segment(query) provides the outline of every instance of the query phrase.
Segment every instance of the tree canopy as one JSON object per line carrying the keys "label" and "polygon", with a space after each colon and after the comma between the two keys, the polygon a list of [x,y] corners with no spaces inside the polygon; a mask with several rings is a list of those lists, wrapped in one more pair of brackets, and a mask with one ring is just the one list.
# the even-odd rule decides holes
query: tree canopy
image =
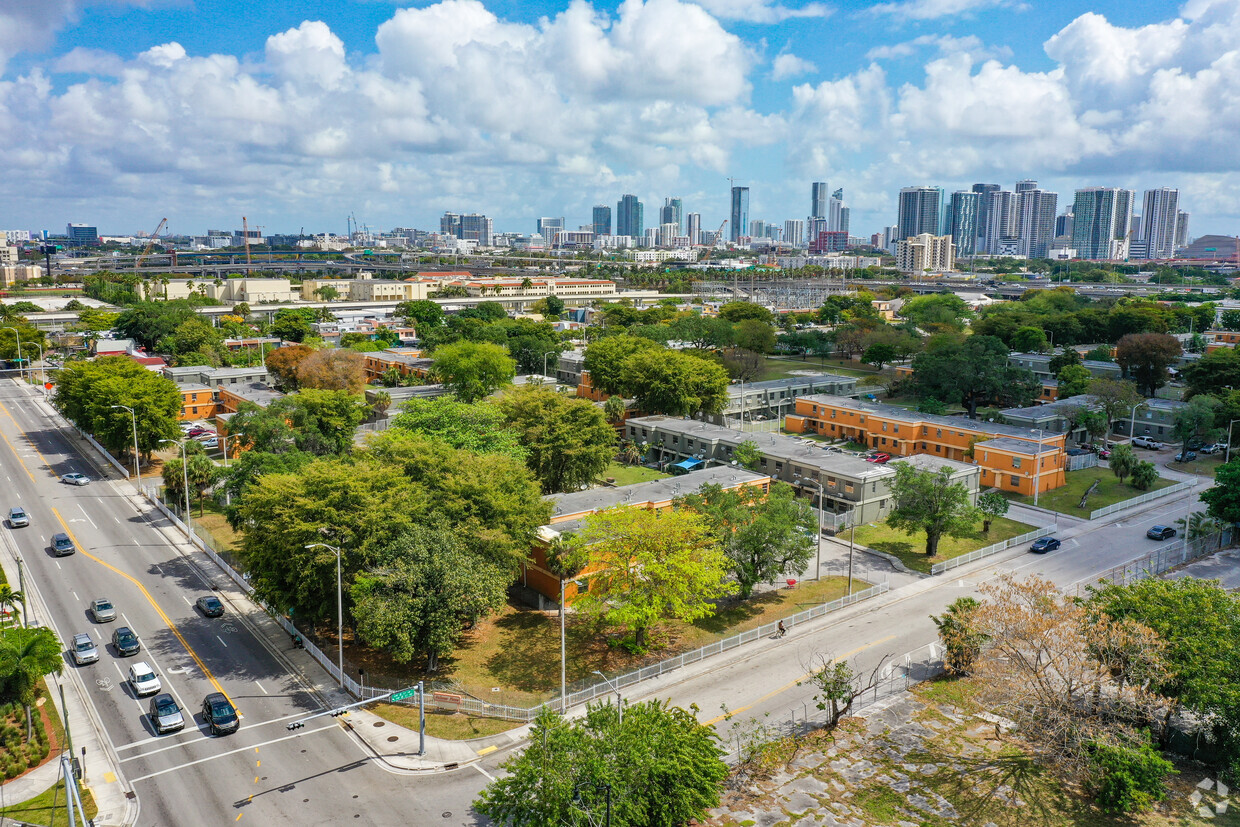
{"label": "tree canopy", "polygon": [[1007,347],[996,337],[972,334],[962,340],[953,336],[934,337],[923,352],[914,357],[912,364],[914,372],[912,381],[919,396],[934,397],[946,403],[963,404],[971,418],[975,417],[978,406],[996,401],[1005,406],[1022,407],[1029,405],[1038,394],[1039,386],[1032,373],[1026,369],[1009,364]]}
{"label": "tree canopy", "polygon": [[[181,395],[174,382],[147,369],[133,360],[122,356],[108,356],[92,361],[68,362],[60,372],[52,403],[64,416],[95,436],[109,450],[120,457],[132,451],[134,440],[133,428],[136,420],[138,450],[147,457],[159,447],[161,440],[179,437],[178,421],[182,406]],[[131,417],[130,412],[113,405],[125,405],[134,410],[136,417]]]}
{"label": "tree canopy", "polygon": [[886,521],[891,527],[911,532],[926,531],[926,556],[934,556],[942,536],[959,536],[973,529],[979,515],[978,510],[971,504],[968,490],[964,484],[952,481],[952,469],[947,466],[936,471],[919,469],[907,463],[894,463],[896,475],[891,484],[892,508]]}
{"label": "tree canopy", "polygon": [[521,446],[525,449],[527,465],[540,481],[544,493],[557,493],[577,490],[601,477],[603,471],[616,455],[616,429],[607,422],[604,412],[587,400],[568,397],[546,387],[526,386],[508,391],[495,403],[507,425],[515,430]]}
{"label": "tree canopy", "polygon": [[462,341],[436,348],[433,372],[458,398],[465,402],[474,402],[487,396],[512,380],[516,372],[516,362],[508,354],[505,348],[495,344]]}
{"label": "tree canopy", "polygon": [[626,359],[621,370],[622,385],[636,401],[638,409],[648,414],[662,414],[674,416],[693,416],[699,413],[719,414],[727,404],[729,379],[726,371],[715,363],[689,353],[679,351],[643,350]]}

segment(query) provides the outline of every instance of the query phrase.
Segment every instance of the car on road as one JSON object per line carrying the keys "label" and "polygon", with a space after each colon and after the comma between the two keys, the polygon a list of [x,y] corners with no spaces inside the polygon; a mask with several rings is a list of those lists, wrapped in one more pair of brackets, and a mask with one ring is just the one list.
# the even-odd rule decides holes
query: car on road
{"label": "car on road", "polygon": [[1142,436],[1137,436],[1132,439],[1131,442],[1133,446],[1156,450],[1160,450],[1164,447],[1162,442]]}
{"label": "car on road", "polygon": [[152,668],[144,660],[133,664],[128,671],[128,680],[135,694],[140,697],[160,692],[162,685],[160,680]]}
{"label": "car on road", "polygon": [[28,515],[21,507],[12,507],[8,513],[8,521],[10,528],[25,527],[29,526],[30,522]]}
{"label": "car on road", "polygon": [[149,708],[149,719],[153,728],[157,734],[181,730],[185,723],[183,714],[170,693],[157,694],[151,701]]}
{"label": "car on road", "polygon": [[90,610],[92,616],[96,623],[101,623],[110,622],[116,620],[117,614],[116,609],[109,599],[103,598],[98,598],[91,601]]}
{"label": "car on road", "polygon": [[1155,525],[1148,530],[1146,534],[1147,538],[1158,540],[1165,540],[1176,536],[1176,529],[1172,527],[1163,525]]}
{"label": "car on road", "polygon": [[888,462],[891,458],[890,454],[882,452],[878,452],[866,457],[866,461],[873,463],[880,464]]}
{"label": "car on road", "polygon": [[74,472],[63,475],[60,479],[62,483],[70,484],[79,486],[86,485],[91,482],[91,478],[83,474]]}
{"label": "car on road", "polygon": [[1179,453],[1174,457],[1174,461],[1180,463],[1196,461],[1197,455],[1195,451],[1187,450]]}
{"label": "car on road", "polygon": [[1051,537],[1043,537],[1035,540],[1030,548],[1030,552],[1039,554],[1046,553],[1059,549],[1061,546],[1061,540]]}
{"label": "car on road", "polygon": [[210,693],[203,699],[202,716],[212,735],[228,734],[236,731],[239,727],[239,719],[235,709],[226,696],[221,693]]}
{"label": "car on road", "polygon": [[75,664],[82,665],[98,661],[99,657],[97,647],[88,634],[81,633],[73,636],[71,643],[71,651]]}
{"label": "car on road", "polygon": [[52,548],[54,555],[58,557],[71,555],[76,552],[76,547],[72,540],[67,533],[61,532],[53,534],[52,541]]}
{"label": "car on road", "polygon": [[141,648],[141,644],[136,634],[128,626],[121,626],[114,631],[112,637],[112,642],[119,656],[131,656],[137,654]]}
{"label": "car on road", "polygon": [[211,596],[205,596],[197,599],[195,604],[205,617],[212,618],[222,617],[225,612],[224,604],[217,597]]}

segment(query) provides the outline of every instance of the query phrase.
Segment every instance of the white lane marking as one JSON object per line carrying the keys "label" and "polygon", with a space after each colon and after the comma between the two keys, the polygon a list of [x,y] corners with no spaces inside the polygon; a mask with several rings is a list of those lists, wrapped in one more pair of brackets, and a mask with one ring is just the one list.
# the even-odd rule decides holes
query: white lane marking
{"label": "white lane marking", "polygon": [[470,765],[476,770],[486,777],[489,781],[494,782],[495,780],[494,776],[493,776],[484,769],[475,763]]}
{"label": "white lane marking", "polygon": [[259,744],[247,746],[164,769],[156,772],[130,779],[131,784],[146,780],[168,773],[241,752],[299,737],[305,737],[312,734],[331,730],[340,731],[339,725],[331,724],[320,728],[290,735]]}
{"label": "white lane marking", "polygon": [[[247,726],[247,731],[249,731],[265,726],[284,722],[291,719],[303,718],[310,714],[304,711],[294,713],[273,719],[252,724]],[[142,746],[157,741],[167,741],[168,737],[162,737],[156,738],[152,737],[146,739],[115,747],[116,751],[120,752]]]}
{"label": "white lane marking", "polygon": [[98,527],[94,522],[81,504],[82,503],[78,503],[80,509],[87,520],[97,531]]}
{"label": "white lane marking", "polygon": [[269,692],[263,687],[259,681],[255,680],[254,682],[258,687],[265,695],[269,695]]}
{"label": "white lane marking", "polygon": [[58,568],[59,569],[63,570],[63,568],[58,560],[57,560],[53,562],[55,562]]}
{"label": "white lane marking", "polygon": [[76,592],[71,590],[71,594],[72,594],[75,601],[80,602],[80,599],[76,593]]}
{"label": "white lane marking", "polygon": [[118,517],[114,516],[114,523],[115,521],[118,525],[121,522]]}
{"label": "white lane marking", "polygon": [[192,608],[194,604],[190,601],[183,595],[180,595],[185,603]]}
{"label": "white lane marking", "polygon": [[216,635],[217,638],[224,647],[227,648],[227,645],[219,635]]}
{"label": "white lane marking", "polygon": [[156,564],[152,564],[152,566],[162,577],[163,573],[162,570]]}
{"label": "white lane marking", "polygon": [[101,634],[97,628],[92,627],[91,631],[95,634],[96,638],[102,642],[103,638]]}

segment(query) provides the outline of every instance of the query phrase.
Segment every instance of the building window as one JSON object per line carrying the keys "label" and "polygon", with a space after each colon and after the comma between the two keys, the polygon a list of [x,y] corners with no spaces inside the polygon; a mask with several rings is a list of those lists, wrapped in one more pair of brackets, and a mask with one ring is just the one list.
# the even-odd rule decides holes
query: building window
{"label": "building window", "polygon": [[[1021,468],[1021,458],[1017,457],[1012,457],[1012,468]],[[985,454],[982,458],[985,459]]]}
{"label": "building window", "polygon": [[942,429],[940,429],[942,428],[936,429],[936,437],[942,437]]}
{"label": "building window", "polygon": [[898,424],[894,426],[894,433],[899,433],[899,426]]}
{"label": "building window", "polygon": [[885,432],[887,431],[887,423],[884,422],[882,425],[882,431]]}
{"label": "building window", "polygon": [[1009,478],[1011,486],[1015,487],[1019,487],[1019,478],[1012,474]]}
{"label": "building window", "polygon": [[936,443],[935,445],[935,449],[936,453],[942,452],[941,451],[941,445],[940,445]]}
{"label": "building window", "polygon": [[846,494],[854,494],[854,485],[851,483],[846,483],[844,486],[844,490]]}

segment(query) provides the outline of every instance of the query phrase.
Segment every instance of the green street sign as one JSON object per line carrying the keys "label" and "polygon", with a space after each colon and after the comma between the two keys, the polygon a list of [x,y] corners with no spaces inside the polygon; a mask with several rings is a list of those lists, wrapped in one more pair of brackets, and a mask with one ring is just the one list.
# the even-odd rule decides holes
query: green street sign
{"label": "green street sign", "polygon": [[393,693],[390,697],[390,701],[400,701],[417,695],[418,691],[416,687],[414,687]]}

